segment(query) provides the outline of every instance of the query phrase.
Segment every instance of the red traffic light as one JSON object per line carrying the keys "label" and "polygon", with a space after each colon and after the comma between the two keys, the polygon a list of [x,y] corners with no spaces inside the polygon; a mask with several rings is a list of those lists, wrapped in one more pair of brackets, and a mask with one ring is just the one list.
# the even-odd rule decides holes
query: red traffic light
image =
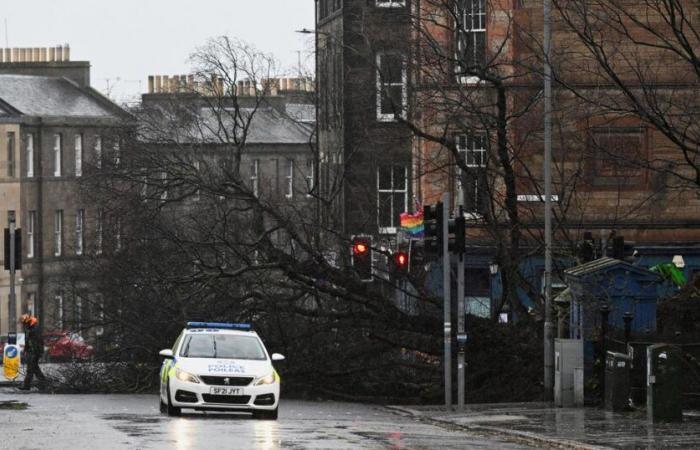
{"label": "red traffic light", "polygon": [[365,243],[359,242],[360,243],[355,243],[353,247],[353,253],[356,255],[363,255],[367,253],[369,249],[367,245]]}
{"label": "red traffic light", "polygon": [[394,260],[397,267],[402,269],[407,267],[408,265],[409,258],[407,253],[399,251],[394,254]]}

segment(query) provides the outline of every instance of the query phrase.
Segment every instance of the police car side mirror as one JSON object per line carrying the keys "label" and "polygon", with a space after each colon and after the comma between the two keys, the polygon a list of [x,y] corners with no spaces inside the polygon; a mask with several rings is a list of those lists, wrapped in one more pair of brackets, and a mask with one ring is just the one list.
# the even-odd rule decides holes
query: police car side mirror
{"label": "police car side mirror", "polygon": [[285,356],[278,353],[273,353],[271,356],[271,360],[274,361],[281,361],[285,359]]}
{"label": "police car side mirror", "polygon": [[164,349],[159,352],[159,355],[165,358],[169,359],[173,359],[174,356],[172,350],[170,349]]}

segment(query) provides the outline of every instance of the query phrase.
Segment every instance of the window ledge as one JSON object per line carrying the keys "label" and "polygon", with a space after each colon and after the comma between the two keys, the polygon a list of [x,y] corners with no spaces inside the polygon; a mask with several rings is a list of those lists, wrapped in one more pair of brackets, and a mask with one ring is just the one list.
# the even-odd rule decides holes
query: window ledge
{"label": "window ledge", "polygon": [[375,6],[378,8],[403,8],[407,5],[406,4],[405,0],[402,0],[398,1],[375,1]]}
{"label": "window ledge", "polygon": [[480,84],[483,80],[480,77],[476,76],[458,76],[458,82],[463,85],[476,85]]}
{"label": "window ledge", "polygon": [[394,236],[397,232],[397,227],[379,227],[379,234],[394,234]]}

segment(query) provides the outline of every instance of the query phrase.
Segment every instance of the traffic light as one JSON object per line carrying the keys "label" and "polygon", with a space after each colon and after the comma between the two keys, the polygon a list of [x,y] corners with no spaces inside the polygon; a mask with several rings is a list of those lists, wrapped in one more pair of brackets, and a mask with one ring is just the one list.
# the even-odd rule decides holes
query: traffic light
{"label": "traffic light", "polygon": [[426,256],[430,257],[431,256],[437,257],[442,255],[443,247],[443,232],[442,228],[443,218],[443,206],[442,202],[439,202],[435,205],[430,205],[424,206],[423,217],[424,215],[424,249]]}
{"label": "traffic light", "polygon": [[[15,270],[21,270],[22,262],[21,230],[21,229],[15,229]],[[10,230],[6,228],[4,231],[4,269],[10,271]]]}
{"label": "traffic light", "polygon": [[356,236],[352,238],[352,265],[359,277],[363,281],[372,281],[372,258],[371,237],[367,236]]}
{"label": "traffic light", "polygon": [[404,277],[408,275],[409,269],[409,254],[404,251],[396,251],[392,256],[392,272],[395,277]]}
{"label": "traffic light", "polygon": [[458,217],[448,220],[448,234],[449,238],[448,243],[448,247],[449,251],[458,254],[463,254],[465,251],[465,233],[466,223],[461,206],[460,208]]}

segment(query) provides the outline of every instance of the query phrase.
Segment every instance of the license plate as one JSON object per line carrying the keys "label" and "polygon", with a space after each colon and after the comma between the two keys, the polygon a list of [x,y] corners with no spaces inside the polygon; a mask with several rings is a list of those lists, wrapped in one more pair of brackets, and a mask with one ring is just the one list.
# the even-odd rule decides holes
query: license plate
{"label": "license plate", "polygon": [[234,387],[210,387],[210,394],[215,395],[243,395],[243,389]]}

